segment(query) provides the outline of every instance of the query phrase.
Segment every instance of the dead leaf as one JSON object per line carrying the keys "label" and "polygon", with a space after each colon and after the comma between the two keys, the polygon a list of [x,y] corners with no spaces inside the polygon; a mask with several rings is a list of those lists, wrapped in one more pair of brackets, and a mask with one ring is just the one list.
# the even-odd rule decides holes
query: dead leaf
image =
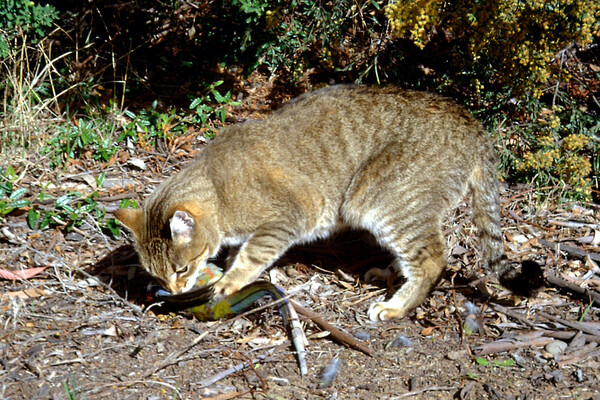
{"label": "dead leaf", "polygon": [[128,160],[128,163],[132,165],[141,170],[146,170],[146,168],[147,168],[145,163],[142,159],[136,158],[132,158]]}
{"label": "dead leaf", "polygon": [[594,232],[594,236],[591,243],[592,246],[598,246],[600,243],[600,230],[595,230]]}
{"label": "dead leaf", "polygon": [[34,298],[42,296],[49,294],[48,293],[42,289],[36,288],[31,288],[29,289],[22,290],[18,291],[10,292],[5,293],[6,296],[11,297],[19,298],[23,299]]}
{"label": "dead leaf", "polygon": [[430,326],[432,327],[427,327],[422,330],[421,333],[422,336],[428,336],[432,335],[433,331],[438,327],[436,326]]}
{"label": "dead leaf", "polygon": [[0,269],[0,278],[8,280],[23,280],[28,279],[44,271],[48,267],[36,267],[38,268],[23,269],[25,270],[9,271],[4,269]]}

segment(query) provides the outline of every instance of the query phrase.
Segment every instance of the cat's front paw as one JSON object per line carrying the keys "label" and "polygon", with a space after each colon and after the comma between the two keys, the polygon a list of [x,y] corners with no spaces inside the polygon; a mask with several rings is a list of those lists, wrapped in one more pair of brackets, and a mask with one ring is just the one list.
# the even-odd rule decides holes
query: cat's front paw
{"label": "cat's front paw", "polygon": [[378,302],[372,304],[369,309],[368,312],[369,319],[372,321],[381,321],[394,319],[401,318],[405,316],[407,312],[404,308],[395,307],[389,302]]}
{"label": "cat's front paw", "polygon": [[220,300],[233,294],[237,292],[247,284],[239,280],[233,279],[229,277],[225,274],[225,275],[213,285],[214,295],[213,299]]}

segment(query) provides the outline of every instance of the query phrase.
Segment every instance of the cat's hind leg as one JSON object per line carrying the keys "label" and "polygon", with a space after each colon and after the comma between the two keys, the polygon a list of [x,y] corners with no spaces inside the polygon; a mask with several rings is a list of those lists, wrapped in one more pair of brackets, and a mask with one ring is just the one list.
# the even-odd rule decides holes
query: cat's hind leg
{"label": "cat's hind leg", "polygon": [[460,171],[453,175],[446,176],[440,172],[443,168],[443,160],[434,162],[437,158],[430,156],[419,158],[430,162],[421,162],[404,151],[403,146],[399,143],[388,147],[358,171],[346,193],[341,216],[347,224],[356,228],[368,230],[376,237],[380,244],[396,257],[393,265],[395,272],[404,276],[406,282],[388,301],[376,303],[369,310],[369,317],[373,320],[386,320],[403,317],[423,301],[438,281],[446,265],[442,228],[442,220],[450,207],[462,197],[466,179]]}
{"label": "cat's hind leg", "polygon": [[382,244],[396,254],[396,259],[393,264],[394,269],[402,275],[406,280],[405,282],[388,301],[373,303],[369,309],[368,315],[371,320],[386,320],[404,317],[413,309],[422,303],[439,280],[446,264],[441,236],[441,232],[432,232],[430,237],[418,243],[414,243],[414,247],[405,247],[403,251],[399,251],[398,244],[394,243],[388,243],[384,240]]}

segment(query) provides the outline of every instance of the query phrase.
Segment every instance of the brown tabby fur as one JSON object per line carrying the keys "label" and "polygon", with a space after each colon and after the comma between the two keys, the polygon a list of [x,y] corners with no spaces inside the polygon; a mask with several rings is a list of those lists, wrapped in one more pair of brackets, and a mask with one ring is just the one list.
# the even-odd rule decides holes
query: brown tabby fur
{"label": "brown tabby fur", "polygon": [[116,217],[133,232],[142,265],[172,293],[189,290],[208,257],[215,256],[222,245],[241,245],[231,267],[214,287],[218,295],[231,294],[256,279],[292,245],[326,237],[340,227],[369,230],[396,258],[395,267],[407,280],[389,301],[373,304],[368,312],[372,320],[402,317],[422,302],[439,279],[446,264],[441,223],[447,214],[470,191],[485,262],[505,281],[516,274],[507,263],[500,224],[495,154],[481,125],[466,111],[449,100],[428,94],[390,87],[334,86],[303,95],[279,109],[269,119],[230,126],[208,145],[191,165],[165,181],[147,200],[142,210],[124,209],[115,212]]}

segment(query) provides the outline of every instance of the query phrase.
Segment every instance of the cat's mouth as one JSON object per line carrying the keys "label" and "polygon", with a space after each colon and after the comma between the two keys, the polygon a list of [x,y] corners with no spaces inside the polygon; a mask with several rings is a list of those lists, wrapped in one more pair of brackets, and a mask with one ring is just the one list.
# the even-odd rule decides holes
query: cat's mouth
{"label": "cat's mouth", "polygon": [[180,285],[176,287],[170,287],[171,285],[166,285],[161,281],[162,288],[156,286],[152,288],[148,287],[148,297],[153,299],[162,300],[167,302],[184,306],[189,305],[197,305],[205,303],[213,299],[214,295],[213,284],[220,279],[223,274],[222,270],[213,263],[207,263],[198,269],[197,276],[189,281],[194,282],[194,285]]}
{"label": "cat's mouth", "polygon": [[206,285],[194,287],[188,291],[177,293],[172,293],[156,286],[152,289],[149,288],[149,292],[155,290],[154,294],[149,293],[149,297],[151,296],[157,300],[173,304],[177,304],[178,306],[189,307],[200,305],[208,302],[214,298],[214,291],[213,284],[208,284]]}

